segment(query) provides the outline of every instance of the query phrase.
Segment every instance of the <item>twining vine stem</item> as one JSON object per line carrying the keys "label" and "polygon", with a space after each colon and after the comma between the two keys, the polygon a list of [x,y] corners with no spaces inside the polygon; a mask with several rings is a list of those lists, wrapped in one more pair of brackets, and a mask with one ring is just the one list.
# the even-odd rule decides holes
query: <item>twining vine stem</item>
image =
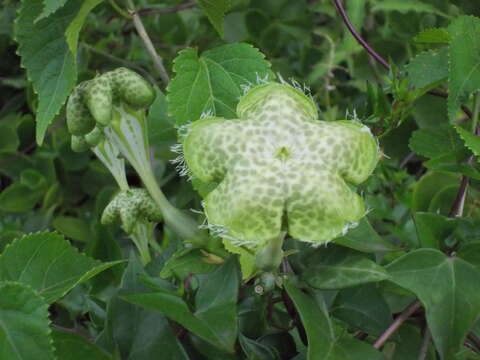
{"label": "twining vine stem", "polygon": [[421,308],[421,303],[417,300],[412,303],[399,315],[396,318],[390,326],[381,335],[375,342],[373,346],[374,348],[379,349],[383,347],[385,343],[389,340],[391,336],[393,336],[403,323],[413,314],[419,309]]}
{"label": "twining vine stem", "polygon": [[149,54],[153,61],[154,67],[159,74],[164,84],[167,85],[169,82],[169,76],[163,64],[163,60],[161,56],[157,53],[153,44],[150,38],[138,13],[135,9],[135,7],[132,0],[126,0],[129,7],[129,14],[131,15],[134,26],[143,43],[145,48]]}

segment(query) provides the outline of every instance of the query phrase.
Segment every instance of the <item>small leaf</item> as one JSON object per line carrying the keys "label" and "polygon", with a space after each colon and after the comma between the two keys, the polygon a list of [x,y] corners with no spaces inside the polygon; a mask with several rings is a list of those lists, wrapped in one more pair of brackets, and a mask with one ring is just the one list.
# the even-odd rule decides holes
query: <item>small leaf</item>
{"label": "small leaf", "polygon": [[48,306],[43,299],[28,286],[24,284],[13,282],[0,282],[0,359],[5,360],[51,360],[55,359],[54,352],[50,335]]}
{"label": "small leaf", "polygon": [[414,41],[418,43],[429,44],[448,44],[451,39],[451,36],[447,29],[443,28],[431,28],[425,30],[421,32],[415,36]]}
{"label": "small leaf", "polygon": [[445,47],[438,50],[429,50],[431,51],[421,53],[411,60],[406,68],[410,82],[416,89],[419,89],[432,86],[446,79],[447,79],[449,73],[448,62],[448,47]]}
{"label": "small leaf", "polygon": [[88,15],[96,6],[100,4],[104,0],[84,0],[80,9],[73,20],[69,25],[65,32],[66,40],[68,44],[70,50],[74,57],[75,58],[77,54],[77,49],[79,34],[83,26]]}
{"label": "small leaf", "polygon": [[439,214],[424,212],[418,212],[414,214],[414,220],[415,224],[420,247],[425,248],[431,248],[440,249],[443,240],[444,240],[450,236],[456,227],[455,221]]}
{"label": "small leaf", "polygon": [[427,321],[435,344],[443,359],[451,359],[460,348],[467,333],[473,325],[480,314],[480,287],[478,283],[480,272],[477,268],[461,259],[453,257],[449,257],[437,250],[431,249],[418,249],[401,257],[387,266],[393,282],[415,293],[421,301],[425,308]]}
{"label": "small leaf", "polygon": [[19,213],[26,212],[34,208],[36,204],[40,201],[43,196],[42,192],[38,190],[32,190],[27,186],[23,184],[19,183],[14,183],[0,193],[0,210],[7,212]]}
{"label": "small leaf", "polygon": [[175,116],[177,125],[183,125],[199,119],[203,113],[230,118],[234,118],[236,114],[235,107],[243,93],[243,87],[253,86],[261,79],[273,79],[270,69],[270,65],[264,58],[262,53],[250,45],[242,43],[221,46],[205,52],[199,57],[196,49],[188,49],[181,51],[174,61],[174,70],[176,74],[168,86],[168,92],[169,112]]}
{"label": "small leaf", "polygon": [[56,233],[45,232],[26,235],[16,240],[5,248],[4,252],[0,256],[0,280],[18,281],[30,285],[49,303],[54,302],[65,295],[69,290],[99,273],[121,262],[121,261],[105,263],[101,263],[81,254],[60,235]]}
{"label": "small leaf", "polygon": [[232,7],[232,0],[197,0],[200,6],[206,14],[211,23],[220,35],[222,38],[224,35],[223,23],[225,16],[226,12]]}
{"label": "small leaf", "polygon": [[315,360],[319,359],[326,360],[335,360],[339,359],[346,360],[379,360],[383,359],[382,355],[376,350],[368,344],[353,338],[340,338],[335,335],[334,329],[325,306],[322,299],[316,301],[296,287],[288,280],[285,285],[285,289],[292,300],[299,314],[307,334],[308,342],[307,360]]}
{"label": "small leaf", "polygon": [[428,158],[434,158],[443,155],[455,153],[462,151],[464,148],[462,141],[451,125],[446,124],[435,128],[422,129],[415,131],[410,139],[409,146],[412,151]]}
{"label": "small leaf", "polygon": [[334,240],[335,243],[359,251],[368,253],[377,252],[382,252],[398,250],[398,248],[386,241],[375,231],[366,218],[362,218],[357,227],[349,230],[347,234]]}
{"label": "small leaf", "polygon": [[89,225],[85,220],[76,217],[66,216],[59,216],[54,219],[52,224],[55,229],[56,230],[64,235],[69,238],[86,243],[93,240],[93,235]]}
{"label": "small leaf", "polygon": [[480,137],[471,132],[468,131],[459,126],[455,126],[455,128],[458,133],[464,142],[466,147],[472,151],[475,155],[476,156],[480,156]]}
{"label": "small leaf", "polygon": [[127,301],[149,309],[160,311],[173,320],[179,323],[199,337],[227,352],[233,353],[237,334],[237,327],[236,306],[239,282],[236,265],[233,257],[210,274],[200,276],[201,282],[195,298],[196,311],[192,312],[189,307],[179,295],[171,290],[157,287],[155,292],[130,294],[122,297]]}
{"label": "small leaf", "polygon": [[42,12],[43,7],[42,0],[23,0],[15,25],[15,38],[19,45],[18,52],[21,57],[21,64],[27,71],[27,77],[33,83],[33,87],[38,96],[39,103],[36,116],[37,130],[36,139],[38,143],[42,144],[48,126],[59,112],[64,103],[75,84],[77,77],[77,71],[74,57],[69,48],[64,35],[65,31],[76,14],[81,3],[80,1],[71,1],[47,18],[35,22],[36,17]]}
{"label": "small leaf", "polygon": [[445,14],[432,5],[420,2],[416,0],[383,0],[383,1],[375,3],[372,8],[372,11],[376,12],[379,11],[386,11],[384,12],[393,11],[397,11],[401,13],[413,12],[424,13],[422,12],[431,13],[445,17],[449,17]]}
{"label": "small leaf", "polygon": [[242,275],[243,280],[250,278],[254,273],[256,269],[255,258],[254,254],[248,250],[242,247],[233,245],[228,239],[223,239],[223,243],[227,251],[231,253],[239,255],[239,259]]}
{"label": "small leaf", "polygon": [[304,280],[313,287],[321,289],[339,289],[354,286],[365,283],[382,281],[389,277],[385,269],[366,257],[338,247],[332,248],[317,252],[311,258],[307,260],[309,266],[303,274]]}
{"label": "small leaf", "polygon": [[382,295],[375,286],[371,284],[367,284],[352,288],[345,289],[339,292],[332,307],[331,312],[333,316],[360,330],[370,334],[378,336],[389,326],[392,321],[391,313],[388,305]]}
{"label": "small leaf", "polygon": [[452,34],[452,39],[450,43],[449,60],[450,65],[449,80],[448,112],[450,120],[454,120],[462,102],[471,94],[480,89],[480,68],[479,64],[480,42],[480,38],[478,35],[480,32],[480,19],[473,17],[458,17],[452,24],[449,30]]}
{"label": "small leaf", "polygon": [[160,353],[163,359],[188,360],[188,356],[179,341],[175,336],[167,318],[160,312],[143,308],[120,299],[121,295],[149,290],[140,277],[147,275],[142,265],[136,257],[132,255],[127,268],[124,273],[118,295],[112,298],[108,304],[105,331],[105,336],[112,349],[116,348],[120,355],[120,359],[136,360],[155,359]]}
{"label": "small leaf", "polygon": [[70,332],[65,332],[57,330],[52,330],[52,336],[55,349],[55,353],[58,359],[79,360],[113,360],[112,356],[108,354],[98,347],[81,336]]}

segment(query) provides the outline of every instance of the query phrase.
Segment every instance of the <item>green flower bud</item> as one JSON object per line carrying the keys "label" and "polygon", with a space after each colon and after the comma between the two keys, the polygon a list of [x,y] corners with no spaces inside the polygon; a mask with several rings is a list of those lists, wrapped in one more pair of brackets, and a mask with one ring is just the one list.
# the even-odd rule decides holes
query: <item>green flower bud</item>
{"label": "green flower bud", "polygon": [[112,114],[112,104],[113,100],[112,89],[109,77],[104,75],[91,79],[84,93],[84,100],[91,114],[97,123],[102,126],[106,126],[111,122]]}
{"label": "green flower bud", "polygon": [[83,95],[84,89],[88,82],[86,82],[78,86],[74,90],[70,96],[67,103],[66,110],[67,126],[70,133],[77,136],[84,135],[90,132],[95,126],[95,120],[91,115],[83,100]]}
{"label": "green flower bud", "polygon": [[120,191],[107,206],[102,214],[101,223],[106,225],[114,223],[118,219],[120,219],[124,231],[130,234],[134,231],[135,225],[147,222],[158,222],[162,220],[162,213],[156,204],[145,189],[136,188]]}
{"label": "green flower bud", "polygon": [[315,104],[299,90],[287,85],[272,83],[258,86],[250,90],[240,101],[237,108],[238,119],[206,118],[194,122],[184,140],[183,147],[185,160],[193,176],[206,183],[218,183],[217,187],[204,198],[204,210],[211,228],[223,228],[223,235],[235,244],[260,249],[286,231],[295,239],[315,244],[325,243],[344,233],[354,223],[358,222],[366,213],[363,200],[351,187],[366,180],[373,171],[379,158],[378,143],[366,126],[354,121],[338,121],[330,122],[318,120]]}
{"label": "green flower bud", "polygon": [[113,84],[116,91],[116,95],[120,97],[123,101],[136,108],[142,108],[150,106],[153,102],[155,98],[155,92],[152,86],[142,77],[138,74],[126,68],[119,68],[109,73],[109,76]]}
{"label": "green flower bud", "polygon": [[90,147],[94,147],[98,145],[103,139],[104,141],[104,136],[103,131],[99,127],[95,127],[91,132],[85,135],[85,139],[87,143],[88,143]]}
{"label": "green flower bud", "polygon": [[83,136],[78,136],[72,135],[71,140],[71,147],[74,152],[82,152],[87,151],[90,147],[90,146],[85,139],[85,137]]}

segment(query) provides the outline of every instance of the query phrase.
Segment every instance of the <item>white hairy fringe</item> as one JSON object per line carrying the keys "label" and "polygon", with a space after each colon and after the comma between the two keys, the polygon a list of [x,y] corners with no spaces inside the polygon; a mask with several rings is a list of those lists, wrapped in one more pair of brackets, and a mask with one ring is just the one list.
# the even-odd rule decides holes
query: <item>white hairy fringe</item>
{"label": "white hairy fringe", "polygon": [[176,144],[172,145],[170,149],[173,153],[177,154],[179,156],[169,161],[176,166],[175,167],[175,168],[180,176],[183,177],[187,177],[188,181],[192,180],[193,176],[185,161],[183,150],[183,146],[180,142]]}
{"label": "white hairy fringe", "polygon": [[202,119],[215,116],[215,112],[210,108],[211,109],[208,109],[202,112],[201,116],[200,114],[200,119]]}
{"label": "white hairy fringe", "polygon": [[189,122],[185,124],[177,127],[176,126],[178,136],[183,139],[184,138],[189,134],[191,126],[192,126],[192,122]]}
{"label": "white hairy fringe", "polygon": [[[254,87],[258,85],[261,85],[270,83],[271,81],[268,74],[263,75],[262,77],[257,71],[256,74],[256,79],[254,83],[248,81],[244,84],[240,84],[240,87],[242,91],[242,96],[244,95]],[[241,95],[239,98],[240,99]]]}

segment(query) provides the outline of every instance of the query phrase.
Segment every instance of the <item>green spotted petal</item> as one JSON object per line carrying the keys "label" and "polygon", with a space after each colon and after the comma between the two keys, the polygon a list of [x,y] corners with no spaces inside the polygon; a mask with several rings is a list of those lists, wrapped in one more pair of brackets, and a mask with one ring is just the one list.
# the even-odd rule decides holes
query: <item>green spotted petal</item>
{"label": "green spotted petal", "polygon": [[183,144],[186,163],[194,176],[207,183],[212,182],[220,184],[205,199],[205,212],[211,229],[219,231],[221,235],[234,241],[237,246],[260,247],[270,240],[279,237],[283,230],[299,240],[317,244],[328,242],[343,233],[365,215],[364,202],[351,187],[365,181],[373,171],[379,159],[378,143],[366,126],[354,121],[343,121],[329,122],[317,120],[317,110],[312,100],[300,91],[288,85],[276,84],[265,84],[252,89],[240,101],[236,111],[241,119],[229,120],[218,118],[200,119],[191,126]]}
{"label": "green spotted petal", "polygon": [[288,222],[288,233],[293,237],[302,241],[319,244],[327,242],[342,234],[355,225],[365,214],[364,202],[361,197],[352,190],[348,186],[340,176],[329,171],[318,171],[295,165],[290,171],[301,174],[301,181],[297,181],[293,178],[288,179],[289,185],[289,192],[286,204],[286,210]]}
{"label": "green spotted petal", "polygon": [[259,246],[278,236],[280,230],[285,200],[281,181],[276,179],[276,174],[273,169],[267,169],[270,171],[255,172],[255,166],[252,162],[249,166],[238,165],[228,173],[222,182],[205,198],[204,209],[211,229],[228,239],[235,245],[245,245],[249,247]]}

